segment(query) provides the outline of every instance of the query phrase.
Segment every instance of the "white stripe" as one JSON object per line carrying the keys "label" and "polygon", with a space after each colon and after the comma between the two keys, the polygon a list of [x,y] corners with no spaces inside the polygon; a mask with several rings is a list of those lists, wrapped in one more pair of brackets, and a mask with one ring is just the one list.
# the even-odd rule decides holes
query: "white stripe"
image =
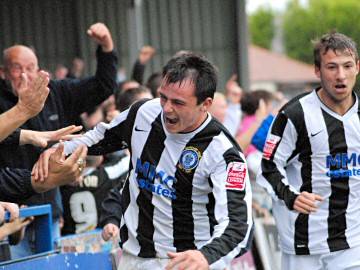
{"label": "white stripe", "polygon": [[115,179],[128,172],[129,168],[130,157],[131,156],[127,155],[123,157],[122,157],[117,163],[111,166],[108,166],[104,167],[104,169],[108,175],[110,180]]}
{"label": "white stripe", "polygon": [[85,145],[89,147],[97,143],[103,139],[106,131],[118,125],[125,120],[128,115],[129,110],[126,110],[118,115],[116,118],[114,118],[112,122],[108,124],[102,122],[96,125],[95,128],[87,132],[80,137],[78,138],[72,139],[74,140],[64,142],[64,149],[65,155],[68,155],[75,151],[76,148],[81,145]]}

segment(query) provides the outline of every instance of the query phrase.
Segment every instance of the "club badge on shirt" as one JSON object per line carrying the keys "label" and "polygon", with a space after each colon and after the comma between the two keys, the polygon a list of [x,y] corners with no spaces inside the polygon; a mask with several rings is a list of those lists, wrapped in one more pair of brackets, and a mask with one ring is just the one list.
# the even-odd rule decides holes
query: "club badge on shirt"
{"label": "club badge on shirt", "polygon": [[235,190],[239,190],[241,191],[245,189],[246,176],[247,170],[245,163],[239,162],[232,162],[228,164],[227,173],[227,178],[225,187],[228,189]]}
{"label": "club badge on shirt", "polygon": [[266,141],[263,151],[263,158],[267,160],[270,160],[271,156],[272,156],[275,149],[278,143],[281,139],[281,137],[271,134],[270,134],[268,139]]}
{"label": "club badge on shirt", "polygon": [[188,173],[189,173],[198,166],[199,162],[200,158],[201,160],[201,155],[200,151],[196,148],[191,146],[189,146],[185,148],[182,153],[179,160],[179,165],[178,165],[180,169]]}

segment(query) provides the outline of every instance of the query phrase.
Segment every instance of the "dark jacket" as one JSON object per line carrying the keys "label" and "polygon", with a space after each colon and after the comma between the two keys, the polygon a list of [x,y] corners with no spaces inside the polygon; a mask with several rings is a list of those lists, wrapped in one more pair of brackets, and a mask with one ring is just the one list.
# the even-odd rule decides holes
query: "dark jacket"
{"label": "dark jacket", "polygon": [[20,203],[22,199],[28,198],[33,195],[37,194],[34,190],[31,184],[31,171],[24,169],[13,169],[7,168],[5,169],[0,169],[0,201],[5,201],[9,202]]}
{"label": "dark jacket", "polygon": [[[97,70],[95,76],[82,79],[51,80],[49,84],[50,92],[43,109],[37,116],[29,120],[20,127],[26,129],[41,131],[55,130],[72,124],[83,112],[88,111],[103,101],[111,95],[116,87],[116,70],[117,58],[114,52],[104,53],[99,46],[97,53]],[[18,129],[0,144],[0,167],[23,168],[31,170],[33,165],[37,161],[42,149],[31,145],[19,146],[20,129]],[[0,79],[0,113],[7,111],[17,103],[18,99],[13,93],[10,84],[6,81]],[[21,202],[29,205],[40,204],[52,202],[53,207],[53,212],[54,216],[59,216],[59,209],[56,207],[55,200],[56,189],[51,191],[33,196],[30,200]]]}

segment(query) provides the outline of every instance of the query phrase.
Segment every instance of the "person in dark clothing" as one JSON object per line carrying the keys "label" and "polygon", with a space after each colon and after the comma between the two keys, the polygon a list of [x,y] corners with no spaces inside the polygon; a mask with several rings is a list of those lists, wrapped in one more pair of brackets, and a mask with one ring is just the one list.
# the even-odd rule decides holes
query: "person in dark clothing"
{"label": "person in dark clothing", "polygon": [[[80,114],[91,109],[103,101],[112,94],[116,86],[116,69],[117,57],[113,51],[114,47],[111,35],[107,27],[101,23],[97,23],[89,27],[88,34],[99,46],[96,53],[97,59],[97,70],[95,76],[90,77],[79,80],[68,80],[50,81],[49,86],[50,92],[44,107],[42,111],[35,117],[27,121],[21,128],[41,131],[48,130],[55,130],[73,123],[78,118]],[[20,81],[20,73],[25,72],[31,82],[38,70],[38,61],[36,55],[30,48],[21,45],[17,45],[9,48],[4,51],[4,64],[5,80],[0,80],[0,113],[6,111],[15,105],[18,99],[17,94]],[[20,145],[22,134],[21,129],[18,129],[13,133],[0,144],[0,167],[22,168],[30,170],[38,158],[41,152],[41,148],[30,145]],[[57,189],[30,198],[29,200],[21,202],[29,205],[51,203],[53,207],[53,216],[56,220],[60,215],[61,210],[55,202],[56,195],[59,194]]]}
{"label": "person in dark clothing", "polygon": [[62,185],[70,184],[78,180],[81,172],[86,164],[78,162],[80,160],[85,160],[87,152],[86,146],[79,148],[70,156],[65,160],[62,154],[63,149],[63,145],[60,145],[49,160],[49,173],[45,181],[38,181],[31,175],[31,171],[25,169],[3,168],[0,169],[0,201],[7,201],[17,203],[21,203],[22,200]]}
{"label": "person in dark clothing", "polygon": [[150,46],[143,46],[140,51],[139,54],[138,58],[134,64],[132,72],[131,79],[138,82],[140,85],[143,84],[143,80],[145,71],[145,67],[148,62],[152,59],[156,52],[155,48],[154,48]]}

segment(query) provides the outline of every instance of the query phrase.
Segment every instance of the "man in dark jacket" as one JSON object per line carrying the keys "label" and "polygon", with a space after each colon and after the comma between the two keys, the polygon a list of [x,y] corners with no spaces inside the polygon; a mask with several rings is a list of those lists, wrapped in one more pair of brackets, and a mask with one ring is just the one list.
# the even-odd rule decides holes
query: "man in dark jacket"
{"label": "man in dark jacket", "polygon": [[[31,169],[36,160],[37,160],[42,149],[31,145],[22,145],[22,141],[28,141],[28,139],[24,140],[21,129],[28,129],[41,131],[50,130],[55,130],[73,123],[78,118],[80,114],[95,107],[112,94],[116,86],[116,66],[117,58],[113,51],[114,47],[111,35],[107,27],[101,23],[97,23],[89,27],[88,34],[99,46],[97,50],[97,70],[95,76],[90,77],[80,80],[70,80],[50,81],[49,85],[50,93],[43,109],[37,116],[29,120],[0,144],[0,167],[5,167]],[[36,55],[30,48],[21,45],[17,45],[9,48],[4,51],[4,68],[6,80],[0,80],[0,113],[5,112],[16,104],[18,99],[17,93],[21,80],[21,73],[25,73],[30,81],[35,77],[38,70],[38,61]],[[22,202],[28,205],[40,204],[52,202],[53,208],[53,215],[56,220],[60,214],[60,210],[55,202],[56,195],[59,194],[57,190],[52,190],[43,194],[34,196],[29,200]]]}

